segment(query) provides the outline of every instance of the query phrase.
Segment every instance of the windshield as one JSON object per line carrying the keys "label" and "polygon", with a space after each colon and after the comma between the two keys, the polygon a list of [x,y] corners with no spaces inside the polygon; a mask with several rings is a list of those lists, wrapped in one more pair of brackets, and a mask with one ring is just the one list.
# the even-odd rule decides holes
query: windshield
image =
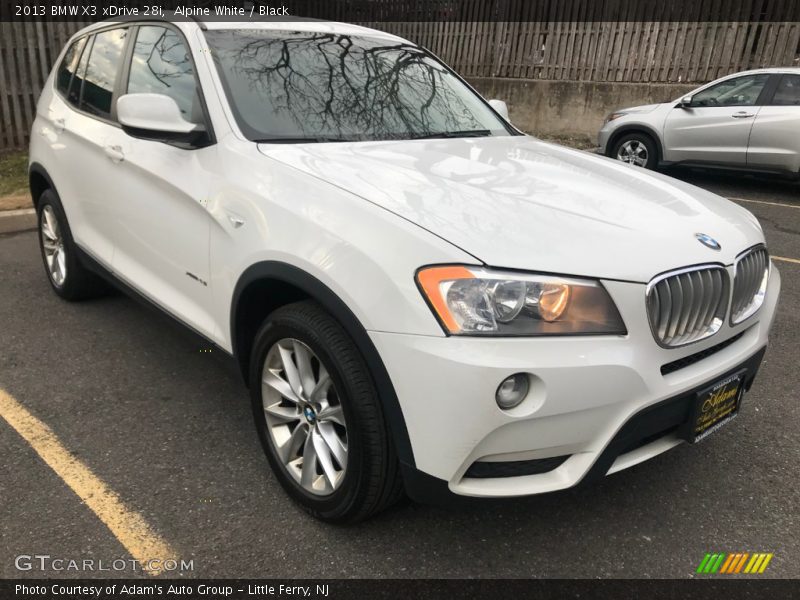
{"label": "windshield", "polygon": [[429,137],[465,137],[512,134],[512,130],[473,92],[443,65],[421,49],[405,43],[324,32],[301,32],[258,30],[221,30],[205,32],[230,103],[242,132],[251,140],[285,142],[414,139]]}

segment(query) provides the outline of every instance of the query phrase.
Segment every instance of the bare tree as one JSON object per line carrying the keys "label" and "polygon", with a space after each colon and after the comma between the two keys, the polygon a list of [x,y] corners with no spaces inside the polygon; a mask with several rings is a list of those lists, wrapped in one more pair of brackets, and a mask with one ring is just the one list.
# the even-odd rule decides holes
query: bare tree
{"label": "bare tree", "polygon": [[[348,35],[325,33],[298,33],[276,37],[257,35],[243,39],[239,35],[229,48],[220,43],[219,59],[265,103],[265,118],[271,117],[285,125],[289,123],[302,135],[333,135],[346,138],[363,136],[387,138],[429,134],[449,130],[481,127],[460,97],[445,81],[451,77],[445,68],[414,46],[402,43],[383,45],[372,41],[354,40]],[[270,131],[270,124],[265,122],[264,129]]]}

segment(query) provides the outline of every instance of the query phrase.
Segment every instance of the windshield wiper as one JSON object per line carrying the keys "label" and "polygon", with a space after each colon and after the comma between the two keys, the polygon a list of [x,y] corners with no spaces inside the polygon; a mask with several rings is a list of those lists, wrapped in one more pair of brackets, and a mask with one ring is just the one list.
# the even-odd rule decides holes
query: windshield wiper
{"label": "windshield wiper", "polygon": [[421,139],[444,138],[484,137],[491,136],[492,134],[491,130],[485,129],[477,129],[473,130],[449,131],[424,134],[413,136],[409,139]]}
{"label": "windshield wiper", "polygon": [[288,144],[293,143],[315,143],[338,142],[343,142],[354,141],[345,138],[324,136],[309,136],[305,137],[281,137],[267,138],[252,140],[256,143],[273,144],[279,144],[284,143]]}

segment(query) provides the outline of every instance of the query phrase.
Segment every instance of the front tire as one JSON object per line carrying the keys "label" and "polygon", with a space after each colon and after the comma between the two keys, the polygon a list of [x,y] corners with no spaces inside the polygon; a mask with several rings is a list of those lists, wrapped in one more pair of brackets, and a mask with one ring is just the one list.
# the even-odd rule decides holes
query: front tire
{"label": "front tire", "polygon": [[69,301],[81,300],[103,295],[108,289],[102,280],[93,273],[89,271],[81,264],[66,216],[58,196],[53,190],[49,189],[42,193],[37,204],[38,232],[41,253],[48,279],[55,293],[62,298]]}
{"label": "front tire", "polygon": [[652,138],[648,135],[636,132],[624,135],[619,139],[615,143],[611,153],[612,158],[631,165],[648,169],[655,169],[658,162],[657,148]]}
{"label": "front tire", "polygon": [[338,322],[313,301],[303,301],[280,308],[270,315],[256,335],[250,370],[250,385],[253,413],[260,440],[275,475],[285,490],[312,515],[329,522],[341,523],[361,521],[394,503],[403,494],[399,466],[384,420],[378,395],[365,363],[355,344]]}

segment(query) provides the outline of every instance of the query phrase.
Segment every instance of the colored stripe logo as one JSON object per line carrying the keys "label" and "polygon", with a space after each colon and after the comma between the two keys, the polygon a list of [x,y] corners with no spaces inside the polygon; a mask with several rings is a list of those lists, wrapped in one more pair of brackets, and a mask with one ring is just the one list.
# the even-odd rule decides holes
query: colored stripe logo
{"label": "colored stripe logo", "polygon": [[760,574],[764,572],[773,557],[773,553],[706,553],[700,564],[697,568],[696,573],[701,574]]}

